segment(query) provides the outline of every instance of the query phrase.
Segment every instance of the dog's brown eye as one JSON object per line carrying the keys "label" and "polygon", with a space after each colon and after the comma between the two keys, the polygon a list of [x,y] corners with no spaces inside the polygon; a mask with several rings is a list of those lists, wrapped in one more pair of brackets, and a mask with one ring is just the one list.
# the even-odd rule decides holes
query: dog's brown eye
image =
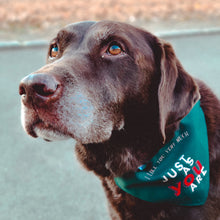
{"label": "dog's brown eye", "polygon": [[121,53],[122,51],[121,47],[118,45],[111,45],[108,50],[108,52],[112,55],[117,55]]}
{"label": "dog's brown eye", "polygon": [[53,44],[55,45],[52,45],[50,53],[50,57],[54,58],[57,57],[59,49],[58,48],[57,44]]}

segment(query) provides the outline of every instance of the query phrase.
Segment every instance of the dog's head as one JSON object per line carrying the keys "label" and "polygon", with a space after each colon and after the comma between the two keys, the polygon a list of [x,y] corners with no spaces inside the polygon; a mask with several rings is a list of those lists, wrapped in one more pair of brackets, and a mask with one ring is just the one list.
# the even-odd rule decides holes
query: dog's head
{"label": "dog's head", "polygon": [[[146,119],[155,116],[154,120],[158,126],[158,130],[164,142],[166,135],[166,127],[179,120],[187,114],[199,97],[198,88],[190,76],[186,74],[176,57],[172,48],[169,44],[163,42],[151,34],[142,30],[123,23],[103,21],[104,22],[83,22],[69,25],[60,31],[50,45],[47,60],[47,65],[22,79],[19,89],[22,101],[22,124],[27,133],[35,137],[41,137],[48,140],[64,139],[71,137],[82,143],[99,143],[110,139],[113,131],[124,129],[130,117],[134,123],[139,113],[134,111],[136,115],[132,115],[127,108],[134,108],[141,109],[140,116],[146,109]],[[146,123],[145,119],[137,121],[139,123]],[[139,106],[148,106],[151,110]]]}

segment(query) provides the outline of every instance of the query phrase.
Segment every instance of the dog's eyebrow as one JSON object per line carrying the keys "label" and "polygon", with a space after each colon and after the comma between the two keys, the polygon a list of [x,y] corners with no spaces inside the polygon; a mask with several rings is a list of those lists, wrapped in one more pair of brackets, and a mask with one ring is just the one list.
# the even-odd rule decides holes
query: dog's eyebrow
{"label": "dog's eyebrow", "polygon": [[93,44],[96,45],[104,45],[110,42],[111,41],[120,41],[126,43],[127,43],[127,39],[121,35],[117,34],[113,32],[107,31],[109,32],[97,32],[93,34]]}
{"label": "dog's eyebrow", "polygon": [[61,30],[57,35],[57,39],[58,41],[63,43],[66,44],[70,43],[72,41],[76,38],[76,34],[73,32],[69,32],[65,30]]}
{"label": "dog's eyebrow", "polygon": [[93,38],[97,40],[95,41],[103,42],[108,40],[108,39],[116,37],[116,34],[113,34],[115,33],[109,30],[105,30],[107,31],[100,31],[93,34]]}

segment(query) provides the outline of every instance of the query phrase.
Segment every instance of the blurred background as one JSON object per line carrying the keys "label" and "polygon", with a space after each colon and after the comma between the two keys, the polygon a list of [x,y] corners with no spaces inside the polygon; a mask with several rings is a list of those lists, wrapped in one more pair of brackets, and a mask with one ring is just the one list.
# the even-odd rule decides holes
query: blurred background
{"label": "blurred background", "polygon": [[177,29],[207,28],[220,26],[220,0],[175,0],[177,1],[169,0],[84,0],[27,0],[0,0],[0,39],[4,40],[7,39],[15,39],[24,40],[44,38],[44,39],[53,34],[61,27],[65,26],[67,24],[83,20],[116,20],[144,27],[151,31],[159,31]]}
{"label": "blurred background", "polygon": [[84,20],[115,20],[130,23],[148,30],[172,43],[178,57],[187,71],[192,75],[204,81],[211,87],[218,97],[220,96],[220,0],[214,0],[129,0],[40,0],[0,0],[0,92],[1,96],[0,101],[0,211],[0,220],[110,220],[108,212],[106,199],[99,179],[91,173],[84,170],[77,161],[74,152],[74,140],[59,142],[46,142],[38,138],[36,139],[30,137],[24,132],[20,122],[20,97],[18,93],[19,82],[23,77],[44,65],[48,46],[48,41],[53,38],[58,30],[67,24]]}

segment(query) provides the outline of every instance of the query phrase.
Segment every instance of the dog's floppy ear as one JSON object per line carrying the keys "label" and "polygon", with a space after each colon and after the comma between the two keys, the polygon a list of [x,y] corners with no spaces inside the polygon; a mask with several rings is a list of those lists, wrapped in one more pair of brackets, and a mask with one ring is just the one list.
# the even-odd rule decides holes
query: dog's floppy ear
{"label": "dog's floppy ear", "polygon": [[158,65],[160,66],[160,81],[158,89],[159,116],[160,122],[160,130],[163,142],[164,144],[166,140],[166,128],[176,122],[180,120],[189,113],[189,112],[200,97],[199,90],[197,85],[191,76],[186,73],[176,56],[174,51],[171,45],[158,39],[157,40],[157,55],[160,55],[155,59],[159,59]]}

